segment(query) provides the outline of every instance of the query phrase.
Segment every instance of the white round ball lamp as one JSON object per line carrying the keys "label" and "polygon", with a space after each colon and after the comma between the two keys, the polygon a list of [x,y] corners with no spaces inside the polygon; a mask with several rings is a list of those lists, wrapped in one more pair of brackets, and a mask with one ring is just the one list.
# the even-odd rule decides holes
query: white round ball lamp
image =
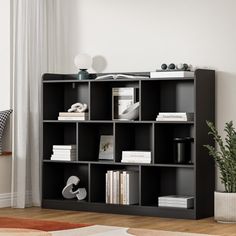
{"label": "white round ball lamp", "polygon": [[86,71],[91,67],[92,63],[92,57],[87,54],[78,54],[74,59],[74,63],[76,67],[80,70],[78,73],[78,79],[80,80],[84,80],[89,79],[89,73]]}

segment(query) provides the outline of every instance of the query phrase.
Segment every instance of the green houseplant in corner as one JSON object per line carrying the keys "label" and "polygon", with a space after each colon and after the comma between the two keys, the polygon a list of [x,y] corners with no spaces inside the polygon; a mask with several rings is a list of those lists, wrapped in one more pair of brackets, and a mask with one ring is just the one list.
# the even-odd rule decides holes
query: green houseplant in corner
{"label": "green houseplant in corner", "polygon": [[224,130],[226,135],[224,139],[220,136],[216,128],[212,123],[207,121],[207,124],[210,129],[209,133],[213,138],[218,145],[218,148],[209,145],[205,145],[209,152],[209,155],[213,157],[219,169],[221,175],[220,179],[225,188],[225,192],[218,192],[216,191],[214,195],[215,199],[215,219],[219,222],[236,222],[236,132],[232,121],[225,124]]}

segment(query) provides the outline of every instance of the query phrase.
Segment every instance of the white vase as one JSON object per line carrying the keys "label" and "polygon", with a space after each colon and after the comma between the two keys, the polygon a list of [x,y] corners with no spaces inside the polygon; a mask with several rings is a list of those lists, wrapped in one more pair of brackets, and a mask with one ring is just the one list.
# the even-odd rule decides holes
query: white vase
{"label": "white vase", "polygon": [[236,193],[219,192],[215,192],[214,194],[215,202],[214,211],[215,209],[215,220],[219,222],[226,223],[236,223]]}

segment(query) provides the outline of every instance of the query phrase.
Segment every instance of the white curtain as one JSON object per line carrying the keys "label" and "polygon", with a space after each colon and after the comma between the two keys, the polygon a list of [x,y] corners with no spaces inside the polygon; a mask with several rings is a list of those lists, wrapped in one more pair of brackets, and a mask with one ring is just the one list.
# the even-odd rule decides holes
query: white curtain
{"label": "white curtain", "polygon": [[40,205],[41,194],[40,187],[40,178],[41,164],[40,159],[42,155],[41,133],[42,129],[41,120],[41,78],[43,73],[48,72],[55,72],[59,68],[58,59],[60,55],[61,40],[57,40],[61,30],[60,21],[60,1],[56,0],[12,0],[12,66],[13,80],[12,87],[14,116],[13,117],[13,154],[12,189],[12,207],[23,208],[27,206]]}

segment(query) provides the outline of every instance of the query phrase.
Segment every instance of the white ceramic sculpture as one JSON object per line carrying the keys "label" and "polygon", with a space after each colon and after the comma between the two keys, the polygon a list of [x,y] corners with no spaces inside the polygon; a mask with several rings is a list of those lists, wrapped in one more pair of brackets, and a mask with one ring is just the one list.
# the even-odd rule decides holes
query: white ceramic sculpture
{"label": "white ceramic sculpture", "polygon": [[79,184],[80,180],[77,176],[72,176],[68,178],[66,185],[63,189],[62,192],[63,197],[67,199],[72,199],[76,197],[77,197],[78,200],[84,200],[87,196],[87,192],[85,188],[79,188],[75,191],[73,191],[73,187]]}
{"label": "white ceramic sculpture", "polygon": [[140,106],[139,102],[137,102],[135,103],[128,108],[121,114],[119,115],[119,119],[130,120],[134,120],[138,118],[139,116],[139,104]]}

